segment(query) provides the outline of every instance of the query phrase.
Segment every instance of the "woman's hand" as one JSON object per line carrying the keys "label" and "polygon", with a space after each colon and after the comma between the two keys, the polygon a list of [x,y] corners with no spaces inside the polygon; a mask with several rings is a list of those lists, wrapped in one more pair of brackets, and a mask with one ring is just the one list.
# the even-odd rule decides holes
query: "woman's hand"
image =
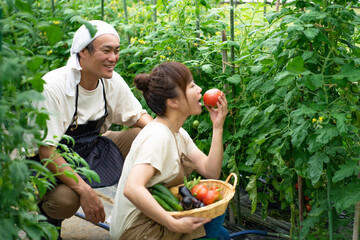
{"label": "woman's hand", "polygon": [[207,218],[189,217],[182,217],[184,218],[175,219],[169,223],[166,227],[170,230],[174,232],[185,233],[190,233],[204,224],[211,221],[212,220]]}
{"label": "woman's hand", "polygon": [[219,108],[215,108],[209,107],[205,105],[205,107],[209,110],[210,114],[211,121],[213,122],[214,128],[218,128],[223,126],[227,113],[228,113],[227,102],[224,92],[220,95],[218,99],[217,106]]}

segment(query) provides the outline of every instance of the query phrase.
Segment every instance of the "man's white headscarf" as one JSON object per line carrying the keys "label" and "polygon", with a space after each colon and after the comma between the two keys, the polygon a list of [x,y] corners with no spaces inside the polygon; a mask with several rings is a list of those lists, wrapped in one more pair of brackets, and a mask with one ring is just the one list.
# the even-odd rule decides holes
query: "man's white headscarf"
{"label": "man's white headscarf", "polygon": [[70,96],[74,96],[75,94],[76,85],[80,82],[81,74],[80,70],[82,70],[77,54],[96,38],[101,35],[106,34],[112,34],[118,37],[120,42],[120,38],[114,27],[107,23],[99,20],[93,20],[88,22],[95,26],[96,26],[97,31],[93,38],[88,30],[84,24],[77,30],[74,36],[72,45],[70,53],[70,57],[67,63],[68,70],[67,79],[66,94]]}

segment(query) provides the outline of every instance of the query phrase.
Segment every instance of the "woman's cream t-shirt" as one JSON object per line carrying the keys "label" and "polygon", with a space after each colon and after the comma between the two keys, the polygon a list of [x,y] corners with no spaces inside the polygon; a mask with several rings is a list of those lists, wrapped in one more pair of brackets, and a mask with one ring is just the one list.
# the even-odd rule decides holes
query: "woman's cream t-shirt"
{"label": "woman's cream t-shirt", "polygon": [[140,212],[123,194],[123,190],[129,173],[134,165],[144,163],[149,164],[158,170],[158,174],[151,179],[147,187],[153,186],[157,183],[168,183],[176,177],[179,171],[180,157],[181,153],[188,154],[197,148],[195,144],[187,132],[181,128],[178,132],[173,134],[168,127],[161,123],[154,121],[152,121],[141,131],[134,141],[125,162],[115,198],[114,205],[111,216],[110,231],[111,239],[118,239],[125,230],[130,227]]}

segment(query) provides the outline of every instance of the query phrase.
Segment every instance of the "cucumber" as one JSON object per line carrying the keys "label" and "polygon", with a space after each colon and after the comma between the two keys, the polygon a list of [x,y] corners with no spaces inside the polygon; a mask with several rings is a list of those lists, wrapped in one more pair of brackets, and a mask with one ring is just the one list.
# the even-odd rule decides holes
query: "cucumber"
{"label": "cucumber", "polygon": [[171,207],[162,199],[158,196],[154,194],[152,195],[159,204],[167,211],[176,211]]}
{"label": "cucumber", "polygon": [[172,200],[179,204],[180,201],[172,194],[170,190],[163,185],[158,183],[158,184],[153,185],[151,188],[151,189],[155,189],[160,192],[172,199],[174,199]]}
{"label": "cucumber", "polygon": [[168,205],[173,209],[176,211],[182,211],[183,209],[183,207],[179,204],[179,200],[175,201],[170,197],[161,192],[156,189],[152,188],[151,191],[153,195],[155,195],[160,198]]}

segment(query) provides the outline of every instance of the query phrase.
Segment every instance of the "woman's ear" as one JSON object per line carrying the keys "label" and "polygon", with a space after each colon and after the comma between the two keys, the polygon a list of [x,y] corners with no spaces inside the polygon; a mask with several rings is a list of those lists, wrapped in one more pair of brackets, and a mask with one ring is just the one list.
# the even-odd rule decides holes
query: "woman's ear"
{"label": "woman's ear", "polygon": [[177,99],[173,98],[171,99],[167,99],[167,105],[172,108],[177,108],[179,107],[179,103]]}

